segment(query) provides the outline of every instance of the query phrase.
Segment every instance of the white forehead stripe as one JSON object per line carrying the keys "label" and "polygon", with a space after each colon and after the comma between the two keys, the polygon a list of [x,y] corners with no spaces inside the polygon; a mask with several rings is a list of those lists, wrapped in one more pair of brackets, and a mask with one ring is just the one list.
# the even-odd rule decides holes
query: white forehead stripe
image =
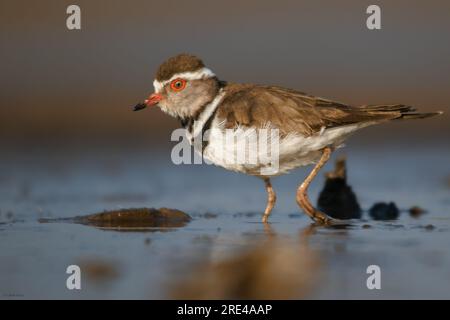
{"label": "white forehead stripe", "polygon": [[209,69],[205,67],[195,71],[178,73],[173,75],[170,79],[161,82],[157,80],[154,80],[153,84],[154,86],[155,92],[160,92],[165,85],[169,83],[173,80],[179,78],[181,78],[187,80],[198,80],[202,79],[215,77],[215,74]]}

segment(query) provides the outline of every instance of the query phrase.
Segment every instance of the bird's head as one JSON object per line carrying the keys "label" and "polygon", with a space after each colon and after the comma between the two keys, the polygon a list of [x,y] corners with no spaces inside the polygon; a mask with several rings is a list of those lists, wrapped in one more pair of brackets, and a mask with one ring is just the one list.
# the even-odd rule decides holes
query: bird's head
{"label": "bird's head", "polygon": [[166,113],[172,116],[182,119],[193,117],[207,104],[213,100],[219,91],[220,82],[215,75],[210,69],[206,68],[202,60],[195,56],[186,54],[181,54],[170,58],[160,65],[153,83],[154,91],[143,103],[139,104],[135,107],[135,111],[143,109],[147,107],[158,106]]}

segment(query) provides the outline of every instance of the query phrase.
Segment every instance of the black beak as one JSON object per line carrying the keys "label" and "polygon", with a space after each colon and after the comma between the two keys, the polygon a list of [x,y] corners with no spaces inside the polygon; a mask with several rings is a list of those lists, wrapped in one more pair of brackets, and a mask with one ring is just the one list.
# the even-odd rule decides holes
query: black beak
{"label": "black beak", "polygon": [[138,111],[146,108],[148,106],[144,103],[137,103],[139,104],[135,105],[133,111]]}

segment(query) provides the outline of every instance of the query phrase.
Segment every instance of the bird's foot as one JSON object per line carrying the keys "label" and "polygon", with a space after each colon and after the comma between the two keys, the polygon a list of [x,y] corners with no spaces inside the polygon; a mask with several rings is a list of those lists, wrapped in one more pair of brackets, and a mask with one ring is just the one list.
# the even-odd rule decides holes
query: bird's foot
{"label": "bird's foot", "polygon": [[328,225],[332,224],[332,221],[335,221],[329,217],[324,213],[320,211],[316,210],[315,210],[312,216],[312,219],[317,223],[321,225]]}

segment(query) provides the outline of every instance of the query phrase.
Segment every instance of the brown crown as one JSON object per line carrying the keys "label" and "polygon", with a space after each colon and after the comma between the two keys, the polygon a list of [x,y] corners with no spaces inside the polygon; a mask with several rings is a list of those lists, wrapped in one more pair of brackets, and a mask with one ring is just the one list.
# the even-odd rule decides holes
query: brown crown
{"label": "brown crown", "polygon": [[159,81],[169,80],[173,75],[177,73],[195,71],[204,67],[205,66],[202,60],[197,57],[193,55],[185,54],[180,54],[170,58],[160,65],[155,78]]}

